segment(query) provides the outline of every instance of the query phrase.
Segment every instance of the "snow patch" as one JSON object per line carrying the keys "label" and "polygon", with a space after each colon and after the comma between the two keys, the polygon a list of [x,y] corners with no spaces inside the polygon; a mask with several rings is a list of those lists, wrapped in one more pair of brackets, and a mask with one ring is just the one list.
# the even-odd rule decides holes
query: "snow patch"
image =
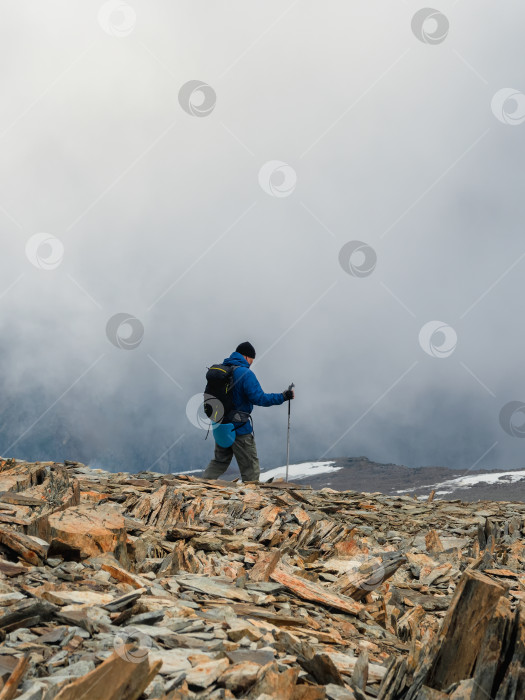
{"label": "snow patch", "polygon": [[448,481],[446,481],[439,485],[444,487],[451,486],[462,488],[471,486],[480,483],[486,483],[490,484],[501,483],[514,483],[525,479],[525,470],[518,470],[516,471],[500,472],[485,474],[479,474],[471,476],[464,476]]}
{"label": "snow patch", "polygon": [[[344,467],[336,466],[334,461],[325,461],[327,462],[316,461],[289,465],[288,476],[288,480],[298,480],[320,475],[326,473],[335,473]],[[286,470],[286,466],[276,468],[261,473],[261,481],[266,481],[271,478],[285,478]]]}
{"label": "snow patch", "polygon": [[[435,484],[417,487],[417,490],[424,489],[437,489],[435,496],[450,494],[459,489],[466,489],[481,483],[490,484],[502,484],[515,483],[525,479],[525,470],[513,470],[513,471],[479,474],[459,477]],[[395,491],[399,494],[407,493],[416,489],[406,489]],[[426,496],[420,496],[419,499],[426,498]]]}

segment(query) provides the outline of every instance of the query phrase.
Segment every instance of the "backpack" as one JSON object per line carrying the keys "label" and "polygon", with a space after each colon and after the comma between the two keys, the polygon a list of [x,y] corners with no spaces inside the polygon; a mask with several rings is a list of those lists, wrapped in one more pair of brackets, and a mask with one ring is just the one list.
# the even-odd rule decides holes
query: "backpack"
{"label": "backpack", "polygon": [[209,367],[206,376],[207,383],[204,392],[204,411],[207,417],[215,423],[227,423],[231,422],[231,417],[235,410],[233,399],[233,378],[235,366],[231,365],[216,364]]}

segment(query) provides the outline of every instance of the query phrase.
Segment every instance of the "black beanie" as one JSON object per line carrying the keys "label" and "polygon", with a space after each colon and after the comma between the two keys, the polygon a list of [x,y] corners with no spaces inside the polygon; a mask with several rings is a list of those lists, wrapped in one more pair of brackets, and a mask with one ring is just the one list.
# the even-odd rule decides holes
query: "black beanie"
{"label": "black beanie", "polygon": [[250,342],[246,341],[241,343],[237,346],[236,351],[244,356],[255,359],[256,354],[255,350],[253,346]]}

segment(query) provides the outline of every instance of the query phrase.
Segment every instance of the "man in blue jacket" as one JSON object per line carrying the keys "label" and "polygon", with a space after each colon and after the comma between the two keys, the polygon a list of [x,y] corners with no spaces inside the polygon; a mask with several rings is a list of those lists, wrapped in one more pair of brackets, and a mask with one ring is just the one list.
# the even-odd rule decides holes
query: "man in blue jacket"
{"label": "man in blue jacket", "polygon": [[[242,342],[230,356],[224,360],[224,365],[232,365],[236,367],[233,376],[233,400],[236,411],[251,414],[254,405],[265,406],[280,405],[286,401],[294,398],[294,390],[286,390],[281,393],[264,393],[259,382],[250,367],[256,355],[253,345],[248,342]],[[215,453],[204,473],[204,478],[211,479],[217,479],[227,470],[233,457],[236,458],[243,481],[259,481],[260,468],[251,422],[249,418],[245,423],[235,423],[237,437],[231,447],[225,448],[215,444]]]}

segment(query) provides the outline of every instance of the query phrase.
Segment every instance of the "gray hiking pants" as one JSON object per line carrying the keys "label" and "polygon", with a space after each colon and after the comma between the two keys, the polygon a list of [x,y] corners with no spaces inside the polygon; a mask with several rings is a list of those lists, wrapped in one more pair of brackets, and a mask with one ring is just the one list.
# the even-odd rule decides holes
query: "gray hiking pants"
{"label": "gray hiking pants", "polygon": [[210,462],[203,475],[207,479],[218,479],[228,468],[233,457],[235,456],[241,475],[243,481],[259,481],[260,471],[260,467],[253,433],[237,435],[236,439],[232,446],[228,448],[223,448],[216,444],[214,458]]}

